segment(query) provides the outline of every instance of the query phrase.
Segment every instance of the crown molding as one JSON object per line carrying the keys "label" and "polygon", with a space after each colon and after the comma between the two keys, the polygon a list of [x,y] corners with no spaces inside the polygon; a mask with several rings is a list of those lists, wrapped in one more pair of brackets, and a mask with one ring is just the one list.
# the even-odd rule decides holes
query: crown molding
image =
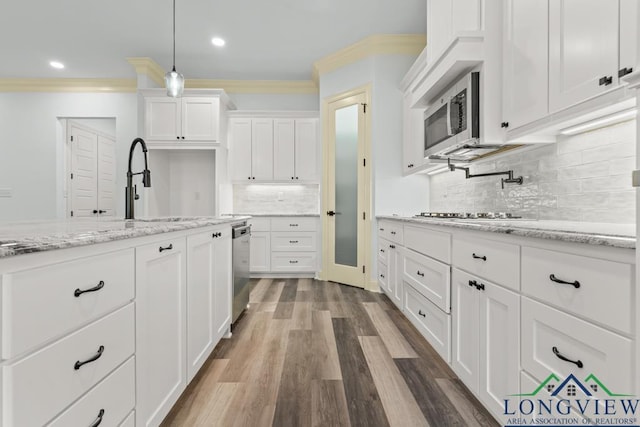
{"label": "crown molding", "polygon": [[137,74],[147,75],[149,77],[160,86],[164,87],[165,83],[164,78],[166,72],[160,65],[151,58],[147,57],[130,57],[125,59],[134,67]]}
{"label": "crown molding", "polygon": [[107,79],[75,78],[59,78],[39,79],[10,78],[6,79],[0,79],[0,92],[93,92],[106,93],[129,92],[136,92],[137,88],[137,83],[135,79]]}
{"label": "crown molding", "polygon": [[426,44],[426,36],[423,34],[384,34],[380,35],[373,35],[363,39],[358,42],[320,59],[313,64],[312,80],[318,85],[320,75],[324,74],[371,56],[378,55],[395,54],[418,55],[423,51]]}
{"label": "crown molding", "polygon": [[220,88],[224,90],[228,93],[252,93],[275,94],[318,94],[318,88],[311,79],[307,81],[297,80],[286,81],[278,80],[221,80],[199,79],[185,79],[185,88]]}

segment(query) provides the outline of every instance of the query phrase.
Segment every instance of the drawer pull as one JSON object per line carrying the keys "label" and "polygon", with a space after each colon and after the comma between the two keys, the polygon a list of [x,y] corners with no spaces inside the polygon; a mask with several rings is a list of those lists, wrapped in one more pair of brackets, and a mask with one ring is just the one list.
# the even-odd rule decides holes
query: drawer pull
{"label": "drawer pull", "polygon": [[95,361],[101,357],[104,351],[104,346],[101,345],[98,350],[96,354],[90,358],[84,361],[76,361],[74,365],[74,370],[78,370],[84,365],[92,362]]}
{"label": "drawer pull", "polygon": [[380,249],[381,252],[384,253],[385,253],[385,250],[384,249]]}
{"label": "drawer pull", "polygon": [[560,359],[564,361],[569,362],[574,364],[579,368],[583,368],[583,363],[579,360],[576,361],[569,359],[560,353],[558,349],[554,346],[552,349],[553,353]]}
{"label": "drawer pull", "polygon": [[384,228],[379,228],[379,231],[384,231]]}
{"label": "drawer pull", "polygon": [[394,249],[397,247],[394,245],[389,245],[389,248]]}
{"label": "drawer pull", "polygon": [[426,314],[421,310],[419,310],[418,314],[423,317],[426,317]]}
{"label": "drawer pull", "polygon": [[101,424],[105,411],[104,409],[100,409],[99,413],[96,419],[90,426],[91,427],[97,427]]}
{"label": "drawer pull", "polygon": [[222,236],[222,233],[221,232],[217,232],[212,234],[212,238],[217,238]]}
{"label": "drawer pull", "polygon": [[104,287],[105,283],[101,280],[95,287],[89,289],[83,290],[82,290],[78,288],[74,291],[74,297],[78,297],[84,293],[94,292],[98,291]]}
{"label": "drawer pull", "polygon": [[417,274],[419,276],[423,277],[426,275],[423,273],[421,273],[418,269]]}
{"label": "drawer pull", "polygon": [[557,283],[571,285],[575,287],[576,289],[579,288],[580,288],[580,283],[579,281],[569,282],[556,278],[554,274],[551,274],[549,277],[551,281],[553,281]]}
{"label": "drawer pull", "polygon": [[392,236],[393,235],[396,235],[396,232],[395,231],[391,231]]}
{"label": "drawer pull", "polygon": [[299,262],[296,260],[290,260],[289,263],[292,264],[296,264]]}
{"label": "drawer pull", "polygon": [[382,274],[380,274],[380,277],[384,279],[386,277]]}
{"label": "drawer pull", "polygon": [[472,257],[475,259],[483,259],[481,260],[486,261],[486,256],[481,256],[477,255],[474,253],[473,252]]}
{"label": "drawer pull", "polygon": [[299,225],[297,224],[289,224],[290,227],[296,227]]}
{"label": "drawer pull", "polygon": [[485,285],[474,280],[469,280],[468,285],[474,287],[478,290],[483,290],[485,289]]}
{"label": "drawer pull", "polygon": [[300,241],[296,240],[290,240],[289,243],[294,244],[298,243]]}
{"label": "drawer pull", "polygon": [[166,250],[172,250],[174,245],[170,244],[166,247],[164,247],[160,246],[159,248],[159,252],[162,252]]}

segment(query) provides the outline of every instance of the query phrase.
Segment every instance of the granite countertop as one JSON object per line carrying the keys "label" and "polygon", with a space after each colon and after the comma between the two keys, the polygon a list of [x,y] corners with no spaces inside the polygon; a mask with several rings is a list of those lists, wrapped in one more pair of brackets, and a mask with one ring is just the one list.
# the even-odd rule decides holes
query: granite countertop
{"label": "granite countertop", "polygon": [[233,216],[241,215],[242,216],[265,217],[318,217],[321,215],[318,213],[257,213],[250,213],[230,214]]}
{"label": "granite countertop", "polygon": [[165,217],[128,220],[109,218],[94,218],[67,220],[26,221],[0,223],[0,259],[17,255],[107,242],[214,225],[229,224],[248,219],[242,216],[226,217]]}
{"label": "granite countertop", "polygon": [[595,223],[568,221],[538,220],[514,219],[510,220],[488,219],[446,219],[391,216],[378,216],[377,219],[387,219],[419,224],[423,224],[452,227],[456,228],[501,233],[529,237],[615,247],[630,249],[636,249],[636,229],[635,224],[625,224]]}

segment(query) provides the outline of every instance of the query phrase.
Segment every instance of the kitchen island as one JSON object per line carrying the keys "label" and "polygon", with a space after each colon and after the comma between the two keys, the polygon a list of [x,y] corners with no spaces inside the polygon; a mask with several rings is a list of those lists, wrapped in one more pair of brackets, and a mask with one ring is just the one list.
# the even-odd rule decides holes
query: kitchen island
{"label": "kitchen island", "polygon": [[[0,224],[0,277],[2,326],[0,340],[2,395],[0,410],[1,425],[68,425],[80,422],[89,425],[103,419],[106,424],[158,426],[221,338],[230,334],[232,289],[231,270],[231,225],[249,219],[245,217],[174,217],[132,220],[84,219]],[[42,402],[38,410],[33,410],[32,401]]]}

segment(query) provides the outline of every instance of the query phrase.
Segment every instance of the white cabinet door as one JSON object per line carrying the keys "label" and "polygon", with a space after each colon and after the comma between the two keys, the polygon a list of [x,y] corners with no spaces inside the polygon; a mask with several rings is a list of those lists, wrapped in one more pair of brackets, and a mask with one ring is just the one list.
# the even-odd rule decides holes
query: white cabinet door
{"label": "white cabinet door", "polygon": [[554,0],[549,3],[549,112],[555,112],[571,106],[617,86],[618,82],[618,69],[619,5],[618,0]]}
{"label": "white cabinet door", "polygon": [[302,181],[319,181],[318,146],[317,119],[295,119],[295,179]]}
{"label": "white cabinet door", "polygon": [[640,2],[637,0],[620,0],[620,17],[619,40],[620,44],[619,49],[619,75],[625,75],[636,69],[638,62],[640,45],[638,41],[639,34],[638,29],[640,25]]}
{"label": "white cabinet door", "polygon": [[245,118],[234,118],[230,120],[230,146],[232,166],[232,177],[234,181],[240,181],[249,182],[252,177],[252,123],[251,119]]}
{"label": "white cabinet door", "polygon": [[[483,282],[486,286],[479,292],[480,298],[479,325],[480,329],[479,350],[480,357],[479,396],[481,401],[495,415],[502,415],[504,411],[504,400],[516,390],[520,389],[519,383],[520,339],[519,341],[520,301],[519,295],[515,293],[492,284],[487,284]],[[502,419],[502,423],[507,423],[507,419]]]}
{"label": "white cabinet door", "polygon": [[399,309],[403,310],[403,298],[404,290],[403,292],[402,267],[402,261],[399,248],[393,243],[389,245],[388,285],[390,292],[389,296]]}
{"label": "white cabinet door", "polygon": [[273,119],[253,119],[252,122],[251,160],[252,166],[252,180],[269,181],[273,180]]}
{"label": "white cabinet door", "polygon": [[430,63],[435,61],[441,55],[443,50],[449,43],[453,37],[452,24],[452,4],[451,0],[428,0],[427,5],[427,39],[428,59]]}
{"label": "white cabinet door", "polygon": [[150,97],[145,99],[145,133],[146,139],[156,141],[174,141],[179,140],[182,132],[181,123],[181,109],[182,105],[180,99],[165,97]]}
{"label": "white cabinet door", "polygon": [[186,387],[186,259],[186,241],[182,237],[143,246],[136,248],[136,426],[158,426]]}
{"label": "white cabinet door", "polygon": [[214,269],[215,282],[214,305],[214,335],[215,333],[214,346],[225,335],[231,323],[232,307],[232,274],[231,257],[232,253],[231,230],[229,226],[224,229],[217,232],[223,233],[216,239],[214,253],[215,264]]}
{"label": "white cabinet door", "polygon": [[424,161],[424,109],[417,109],[411,108],[410,101],[412,94],[408,93],[404,95],[403,104],[403,173],[408,174],[418,170]]}
{"label": "white cabinet door", "polygon": [[508,0],[505,4],[503,71],[503,121],[508,123],[508,129],[513,129],[541,118],[547,114],[548,110],[548,13],[549,5],[548,0]]}
{"label": "white cabinet door", "polygon": [[479,371],[480,367],[479,354],[479,330],[480,294],[476,288],[470,284],[471,277],[459,270],[454,268],[452,276],[452,306],[451,311],[453,327],[452,338],[452,368],[458,376],[472,392],[477,393],[479,389]]}
{"label": "white cabinet door", "polygon": [[290,181],[295,180],[296,171],[295,164],[295,145],[296,139],[294,123],[294,119],[275,119],[273,126],[273,176],[274,180],[285,181]]}
{"label": "white cabinet door", "polygon": [[219,106],[220,102],[219,98],[213,97],[182,97],[182,114],[181,139],[193,141],[218,141],[218,120],[220,107]]}
{"label": "white cabinet door", "polygon": [[252,231],[250,245],[250,272],[269,272],[271,269],[270,261],[271,257],[270,238],[270,232],[256,232]]}
{"label": "white cabinet door", "polygon": [[191,381],[206,360],[216,344],[214,341],[216,333],[214,329],[216,280],[215,273],[217,262],[215,254],[217,236],[212,232],[207,232],[187,237],[187,381]]}

